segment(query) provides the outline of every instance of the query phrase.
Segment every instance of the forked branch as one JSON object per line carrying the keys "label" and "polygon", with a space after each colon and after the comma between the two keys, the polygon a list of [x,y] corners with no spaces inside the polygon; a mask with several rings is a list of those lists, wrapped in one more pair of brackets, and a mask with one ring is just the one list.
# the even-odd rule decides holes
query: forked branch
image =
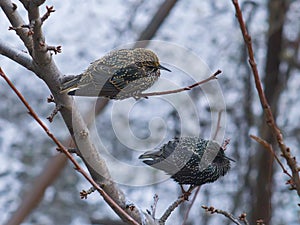
{"label": "forked branch", "polygon": [[263,109],[266,117],[266,122],[272,130],[273,134],[276,138],[279,147],[281,151],[282,155],[285,159],[292,172],[292,181],[294,184],[298,194],[300,197],[300,185],[299,168],[297,164],[296,158],[291,153],[289,147],[285,145],[282,133],[281,132],[276,123],[269,104],[264,93],[262,85],[258,71],[256,62],[254,57],[254,53],[252,45],[251,37],[248,32],[245,24],[241,10],[239,5],[238,0],[232,0],[236,12],[236,16],[239,23],[240,27],[245,43],[247,47],[249,59],[249,63],[251,67],[255,82],[256,87],[260,100]]}
{"label": "forked branch", "polygon": [[15,93],[27,109],[28,109],[29,113],[33,118],[42,128],[49,137],[50,137],[60,150],[60,151],[64,153],[74,165],[76,170],[84,176],[99,193],[100,193],[104,200],[114,207],[118,212],[121,215],[128,220],[129,223],[134,225],[138,225],[139,223],[137,222],[129,215],[108,195],[106,193],[81,167],[79,164],[69,152],[62,144],[50,131],[47,127],[38,116],[23,96],[13,84],[10,80],[5,74],[0,67],[0,74],[10,87]]}

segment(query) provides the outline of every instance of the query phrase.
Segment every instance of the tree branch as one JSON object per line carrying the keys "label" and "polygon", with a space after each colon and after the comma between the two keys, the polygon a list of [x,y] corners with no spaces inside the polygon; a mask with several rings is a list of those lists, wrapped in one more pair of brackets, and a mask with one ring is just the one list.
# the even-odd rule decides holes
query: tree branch
{"label": "tree branch", "polygon": [[46,45],[44,36],[42,30],[42,24],[43,22],[41,16],[40,18],[39,5],[41,5],[44,1],[45,0],[40,1],[36,1],[20,0],[28,12],[28,16],[29,22],[33,27],[32,28],[33,34],[32,32],[33,47],[34,51],[32,52],[32,56],[34,60],[37,64],[47,64],[51,62],[51,55],[47,50],[47,45]]}
{"label": "tree branch", "polygon": [[206,206],[202,205],[204,206],[200,206],[207,212],[214,214],[214,213],[223,215],[234,223],[238,225],[242,225],[241,222],[246,225],[249,225],[249,223],[246,218],[246,214],[244,213],[243,213],[237,218],[230,213],[226,211],[219,209],[217,209],[211,206],[210,207]]}
{"label": "tree branch", "polygon": [[209,77],[199,82],[195,83],[192,85],[186,87],[173,90],[158,92],[142,93],[137,96],[137,97],[142,98],[146,98],[152,96],[158,96],[172,94],[181,92],[185,91],[190,90],[195,87],[203,84],[211,80],[217,79],[217,75],[221,73],[222,72],[221,70],[217,70],[216,72]]}
{"label": "tree branch", "polygon": [[292,180],[292,176],[287,170],[281,162],[273,149],[272,145],[266,141],[262,139],[261,138],[254,135],[250,135],[250,137],[260,144],[270,152],[274,157],[282,169],[283,171],[283,173],[287,174]]}
{"label": "tree branch", "polygon": [[[126,199],[124,194],[110,178],[110,175],[104,161],[100,156],[99,153],[91,141],[89,136],[87,127],[72,99],[66,95],[61,95],[59,92],[59,87],[60,85],[59,78],[63,76],[56,66],[50,54],[45,51],[47,47],[41,32],[41,18],[39,18],[38,6],[44,2],[44,0],[38,0],[34,1],[22,0],[23,4],[29,13],[29,25],[33,31],[29,37],[27,28],[19,29],[15,30],[23,41],[29,52],[33,57],[33,63],[35,72],[48,86],[51,91],[57,105],[63,106],[60,112],[77,146],[90,173],[97,184],[102,184],[104,190],[114,201],[137,221],[142,221],[143,224],[156,224],[156,222],[145,213],[144,214],[136,207],[126,207]],[[16,11],[16,5],[12,4],[10,0],[0,0],[0,6],[7,9],[5,14],[10,20],[13,27],[26,27],[25,23]],[[102,108],[108,101],[106,100],[101,101],[98,108]],[[35,41],[35,46],[34,48],[32,39],[33,35],[40,41]],[[122,215],[118,214],[112,205],[108,203],[123,220],[124,218]],[[66,162],[64,161],[59,164],[62,165]],[[44,190],[40,190],[41,194]],[[21,218],[25,218],[26,214]],[[37,19],[38,24],[35,23]],[[152,39],[149,37],[145,39]]]}
{"label": "tree branch", "polygon": [[197,187],[191,202],[189,205],[187,210],[184,216],[183,223],[183,224],[187,223],[187,222],[189,215],[191,209],[194,204],[198,194],[200,190],[201,186],[199,186]]}
{"label": "tree branch", "polygon": [[179,198],[170,205],[164,213],[159,220],[159,225],[164,225],[166,221],[173,211],[181,204],[185,201],[186,201],[186,197],[185,199],[184,196],[180,196]]}
{"label": "tree branch", "polygon": [[14,48],[8,44],[3,42],[0,38],[0,54],[5,56],[16,62],[29,70],[34,71],[33,61],[31,57],[27,54]]}
{"label": "tree branch", "polygon": [[[141,48],[145,45],[148,45],[148,40],[151,40],[154,36],[157,31],[167,16],[175,5],[178,0],[165,0],[161,6],[159,8],[155,14],[152,18],[152,19],[147,26],[140,35],[138,39],[140,41],[144,41],[142,42],[137,42],[135,47],[137,48]],[[142,43],[145,42],[147,43]]]}
{"label": "tree branch", "polygon": [[[142,214],[137,206],[132,210],[126,208],[126,199],[124,194],[112,180],[104,159],[100,155],[88,134],[88,129],[72,98],[66,95],[61,95],[59,91],[60,84],[60,80],[59,78],[63,76],[52,59],[51,54],[47,51],[41,27],[41,21],[39,14],[38,7],[30,1],[21,1],[28,10],[30,24],[33,24],[33,32],[32,36],[35,40],[33,42],[33,47],[30,53],[33,59],[34,70],[36,75],[40,77],[48,86],[51,91],[57,105],[63,106],[60,111],[65,122],[71,134],[78,149],[83,157],[83,160],[95,182],[98,184],[103,185],[103,188],[107,194],[109,196],[124,210],[129,214],[137,221],[141,221]],[[128,219],[118,212],[118,208],[110,202],[107,202],[114,211],[125,221]],[[8,0],[0,1],[2,9],[12,7],[12,3]],[[13,15],[9,14],[7,17],[15,18],[18,12],[13,12]],[[21,23],[17,24],[14,22],[13,26],[21,26]]]}
{"label": "tree branch", "polygon": [[91,184],[101,195],[104,199],[107,202],[115,209],[118,214],[125,218],[128,223],[135,225],[139,225],[139,223],[137,222],[120,207],[101,187],[83,170],[79,164],[63,145],[61,143],[50,131],[47,127],[38,116],[23,96],[17,89],[5,74],[0,67],[0,74],[15,93],[27,109],[28,109],[29,113],[33,118],[41,127],[45,132],[53,141],[58,147],[69,159],[74,165],[76,170],[84,176]]}
{"label": "tree branch", "polygon": [[[0,5],[3,11],[13,27],[20,27],[26,23],[24,21],[17,11],[17,8],[15,4],[14,4],[9,0],[1,0],[0,3]],[[17,29],[16,32],[17,34],[23,42],[30,54],[32,53],[33,49],[32,36],[29,36],[27,31],[25,30],[27,29]]]}
{"label": "tree branch", "polygon": [[260,79],[258,71],[256,62],[254,57],[254,53],[252,45],[251,37],[248,33],[246,26],[244,22],[242,13],[239,5],[238,0],[231,0],[235,8],[236,14],[244,40],[247,47],[249,59],[249,63],[251,67],[255,82],[256,87],[261,103],[263,109],[266,117],[266,122],[272,130],[273,134],[276,138],[279,147],[281,151],[282,155],[285,159],[292,172],[293,182],[295,185],[298,194],[300,197],[300,185],[299,168],[297,164],[296,158],[291,153],[289,147],[286,146],[284,142],[283,136],[275,121],[269,104],[264,93]]}

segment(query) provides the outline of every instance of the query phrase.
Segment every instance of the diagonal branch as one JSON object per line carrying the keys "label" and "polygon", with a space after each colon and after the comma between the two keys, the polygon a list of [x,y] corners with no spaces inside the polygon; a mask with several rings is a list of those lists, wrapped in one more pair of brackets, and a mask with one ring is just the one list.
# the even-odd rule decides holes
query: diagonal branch
{"label": "diagonal branch", "polygon": [[[51,57],[44,51],[47,47],[43,38],[41,26],[40,25],[34,29],[39,27],[40,33],[35,31],[28,37],[28,29],[17,29],[17,32],[21,31],[22,36],[20,36],[28,50],[30,55],[34,55],[33,59],[35,72],[48,86],[51,91],[57,105],[62,105],[63,107],[60,112],[69,130],[72,137],[80,136],[80,131],[83,134],[87,134],[87,127],[72,99],[68,96],[59,94],[58,89],[60,83],[58,78],[62,76],[62,74],[56,66]],[[99,184],[104,184],[103,189],[120,206],[137,221],[143,220],[143,223],[148,224],[156,224],[154,220],[141,212],[136,206],[134,210],[127,210],[126,205],[126,198],[124,194],[111,179],[104,180],[104,178],[110,178],[107,166],[106,165],[88,136],[84,140],[83,147],[79,150],[87,154],[91,161],[85,161],[85,163],[95,181]],[[0,0],[0,6],[9,9],[5,14],[10,20],[13,27],[22,27],[25,23],[16,10],[16,5],[12,4],[10,0]],[[44,2],[44,0],[35,0],[31,1],[27,0],[21,0],[23,4],[29,13],[29,22],[32,27],[36,26],[35,17],[39,23],[38,6]],[[18,214],[14,214],[12,219],[13,221],[16,217],[20,224],[24,218],[29,214],[32,209],[28,209],[26,202],[22,202],[22,204],[18,210]],[[64,157],[56,157],[51,161],[49,161],[50,169],[48,166],[48,169],[53,170],[53,162],[58,164],[61,169],[66,162]],[[109,102],[105,99],[102,101],[97,101],[100,103],[97,111],[99,111]],[[45,171],[53,181],[52,176],[58,176],[59,171],[49,172],[46,168]],[[27,200],[35,203],[39,201],[39,197],[36,197],[34,194]],[[37,186],[37,191],[41,196],[46,187],[42,184],[39,189]],[[35,34],[36,40],[43,40],[35,42],[35,49],[33,46],[32,35]],[[155,32],[144,38],[147,39],[151,39]],[[41,174],[38,178],[44,178],[46,174]],[[173,2],[177,0],[165,0],[165,2]],[[167,17],[168,13],[162,12],[160,13],[164,13],[164,17]],[[51,182],[47,178],[48,186]],[[25,215],[22,209],[26,208]],[[18,217],[21,213],[21,221]],[[41,54],[41,58],[36,56]],[[116,211],[111,204],[109,205]],[[157,25],[155,29],[160,28]],[[28,43],[24,41],[28,39]],[[138,47],[137,43],[134,47]],[[162,23],[163,19],[159,22]],[[148,26],[144,29],[147,30]]]}
{"label": "diagonal branch", "polygon": [[139,224],[118,205],[99,185],[83,170],[79,164],[75,159],[61,143],[50,131],[47,127],[38,116],[23,96],[17,89],[5,74],[0,67],[0,74],[15,93],[27,109],[28,109],[29,113],[33,118],[41,127],[45,132],[53,141],[58,147],[69,159],[74,165],[76,170],[82,174],[91,184],[101,195],[104,199],[107,202],[115,208],[120,215],[127,219],[127,220],[130,224],[137,225]]}
{"label": "diagonal branch", "polygon": [[239,4],[237,0],[232,0],[234,6],[236,11],[236,16],[239,23],[240,27],[245,43],[247,47],[249,58],[249,63],[251,67],[256,87],[261,103],[263,109],[266,117],[266,122],[272,130],[273,134],[276,138],[279,147],[281,151],[282,155],[285,159],[292,172],[293,182],[295,185],[298,194],[300,197],[300,183],[299,168],[297,164],[296,158],[291,153],[289,147],[285,145],[282,133],[281,132],[276,123],[269,104],[267,100],[263,90],[262,85],[258,71],[256,62],[254,57],[254,53],[252,45],[251,37],[248,33]]}
{"label": "diagonal branch", "polygon": [[254,135],[250,135],[250,137],[260,144],[270,152],[274,157],[282,169],[284,171],[282,172],[286,174],[291,178],[292,178],[292,174],[291,176],[290,174],[281,162],[275,152],[271,144],[264,140],[259,137],[258,137]]}
{"label": "diagonal branch", "polygon": [[[59,94],[60,81],[59,78],[63,76],[52,59],[50,53],[46,51],[47,46],[44,42],[44,38],[42,32],[41,21],[38,8],[34,2],[22,0],[22,2],[28,10],[30,24],[34,24],[32,37],[34,38],[33,47],[30,54],[33,58],[33,62],[35,74],[41,78],[48,86],[51,91],[57,105],[63,106],[60,112],[74,140],[75,144],[80,151],[81,155],[83,155],[83,160],[93,179],[98,184],[103,185],[103,190],[117,203],[118,207],[116,207],[111,201],[107,201],[108,205],[125,221],[129,220],[121,213],[119,213],[119,206],[120,207],[129,214],[137,221],[141,221],[142,213],[137,206],[132,210],[126,208],[126,198],[123,192],[111,178],[109,171],[105,162],[97,150],[89,135],[87,126],[84,121],[72,98],[68,96]],[[2,8],[9,8],[13,4],[8,0],[0,1]],[[14,18],[18,13],[14,12],[12,17]],[[16,26],[23,25],[21,24],[17,24]],[[12,15],[7,15],[8,17]]]}
{"label": "diagonal branch", "polygon": [[169,206],[165,212],[161,217],[159,220],[159,225],[164,225],[166,221],[173,211],[181,204],[185,201],[187,200],[182,196],[181,196]]}

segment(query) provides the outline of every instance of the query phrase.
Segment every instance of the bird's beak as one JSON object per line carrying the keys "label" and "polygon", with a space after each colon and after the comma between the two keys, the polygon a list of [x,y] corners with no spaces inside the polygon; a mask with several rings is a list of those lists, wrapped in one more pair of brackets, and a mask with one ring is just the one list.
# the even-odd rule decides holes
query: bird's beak
{"label": "bird's beak", "polygon": [[231,161],[236,162],[235,160],[226,156],[223,158],[225,158]]}
{"label": "bird's beak", "polygon": [[165,71],[171,72],[171,70],[161,65],[159,65],[158,68],[163,70],[167,70]]}

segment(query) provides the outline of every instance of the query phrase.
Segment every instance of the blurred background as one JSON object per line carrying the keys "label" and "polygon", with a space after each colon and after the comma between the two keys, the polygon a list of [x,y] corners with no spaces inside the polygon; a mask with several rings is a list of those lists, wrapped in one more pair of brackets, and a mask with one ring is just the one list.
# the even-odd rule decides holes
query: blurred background
{"label": "blurred background", "polygon": [[[83,113],[95,112],[95,122],[91,129],[99,146],[99,151],[108,156],[108,164],[113,176],[129,198],[143,209],[150,209],[155,193],[159,196],[156,215],[160,216],[164,211],[180,194],[180,187],[160,171],[147,168],[136,158],[143,152],[160,146],[174,136],[183,135],[196,135],[207,139],[211,137],[214,129],[216,108],[222,112],[221,143],[224,137],[232,139],[225,153],[236,160],[230,172],[216,182],[202,186],[185,224],[233,224],[223,216],[206,214],[201,205],[210,205],[227,211],[237,216],[244,212],[253,225],[257,219],[263,219],[266,224],[300,224],[299,196],[285,184],[288,179],[269,152],[250,139],[249,134],[260,136],[271,143],[275,143],[265,121],[248,63],[246,50],[231,1],[175,1],[115,0],[111,1],[95,0],[85,1],[81,0],[65,1],[46,1],[46,5],[53,5],[56,10],[42,26],[48,45],[62,45],[62,54],[52,55],[57,65],[64,74],[78,74],[85,70],[90,63],[115,48],[130,46],[137,40],[146,37],[158,40],[148,44],[160,57],[163,65],[171,69],[172,73],[162,72],[160,81],[151,91],[163,90],[186,86],[210,75],[218,69],[224,71],[213,84],[171,97],[153,97],[137,101],[130,99],[119,102],[101,100],[101,107],[93,109],[94,99],[75,98]],[[90,195],[87,200],[81,200],[79,194],[82,189],[87,190],[90,186],[55,149],[56,147],[27,113],[24,107],[2,79],[0,85],[0,196],[1,224],[15,224],[15,217],[25,217],[23,224],[123,224],[97,193]],[[300,82],[299,76],[300,60],[299,50],[300,36],[300,0],[264,0],[260,1],[239,1],[252,39],[258,66],[266,94],[277,122],[293,155],[300,159],[298,148],[300,140],[299,92]],[[0,65],[54,134],[67,146],[71,144],[68,132],[60,115],[56,116],[52,124],[46,120],[55,106],[45,101],[50,94],[46,85],[32,73],[1,55]],[[2,10],[0,16],[0,39],[22,51],[26,49],[13,31],[8,31],[9,23]],[[189,202],[177,208],[166,224],[182,224]],[[21,4],[16,2],[23,19],[27,21],[26,13]],[[188,73],[190,67],[199,72],[199,77],[193,73]],[[193,55],[197,60],[188,59],[183,52]],[[45,4],[41,8],[41,15],[46,11]],[[275,151],[280,155],[279,151],[274,144]],[[156,23],[156,28],[149,26]]]}

